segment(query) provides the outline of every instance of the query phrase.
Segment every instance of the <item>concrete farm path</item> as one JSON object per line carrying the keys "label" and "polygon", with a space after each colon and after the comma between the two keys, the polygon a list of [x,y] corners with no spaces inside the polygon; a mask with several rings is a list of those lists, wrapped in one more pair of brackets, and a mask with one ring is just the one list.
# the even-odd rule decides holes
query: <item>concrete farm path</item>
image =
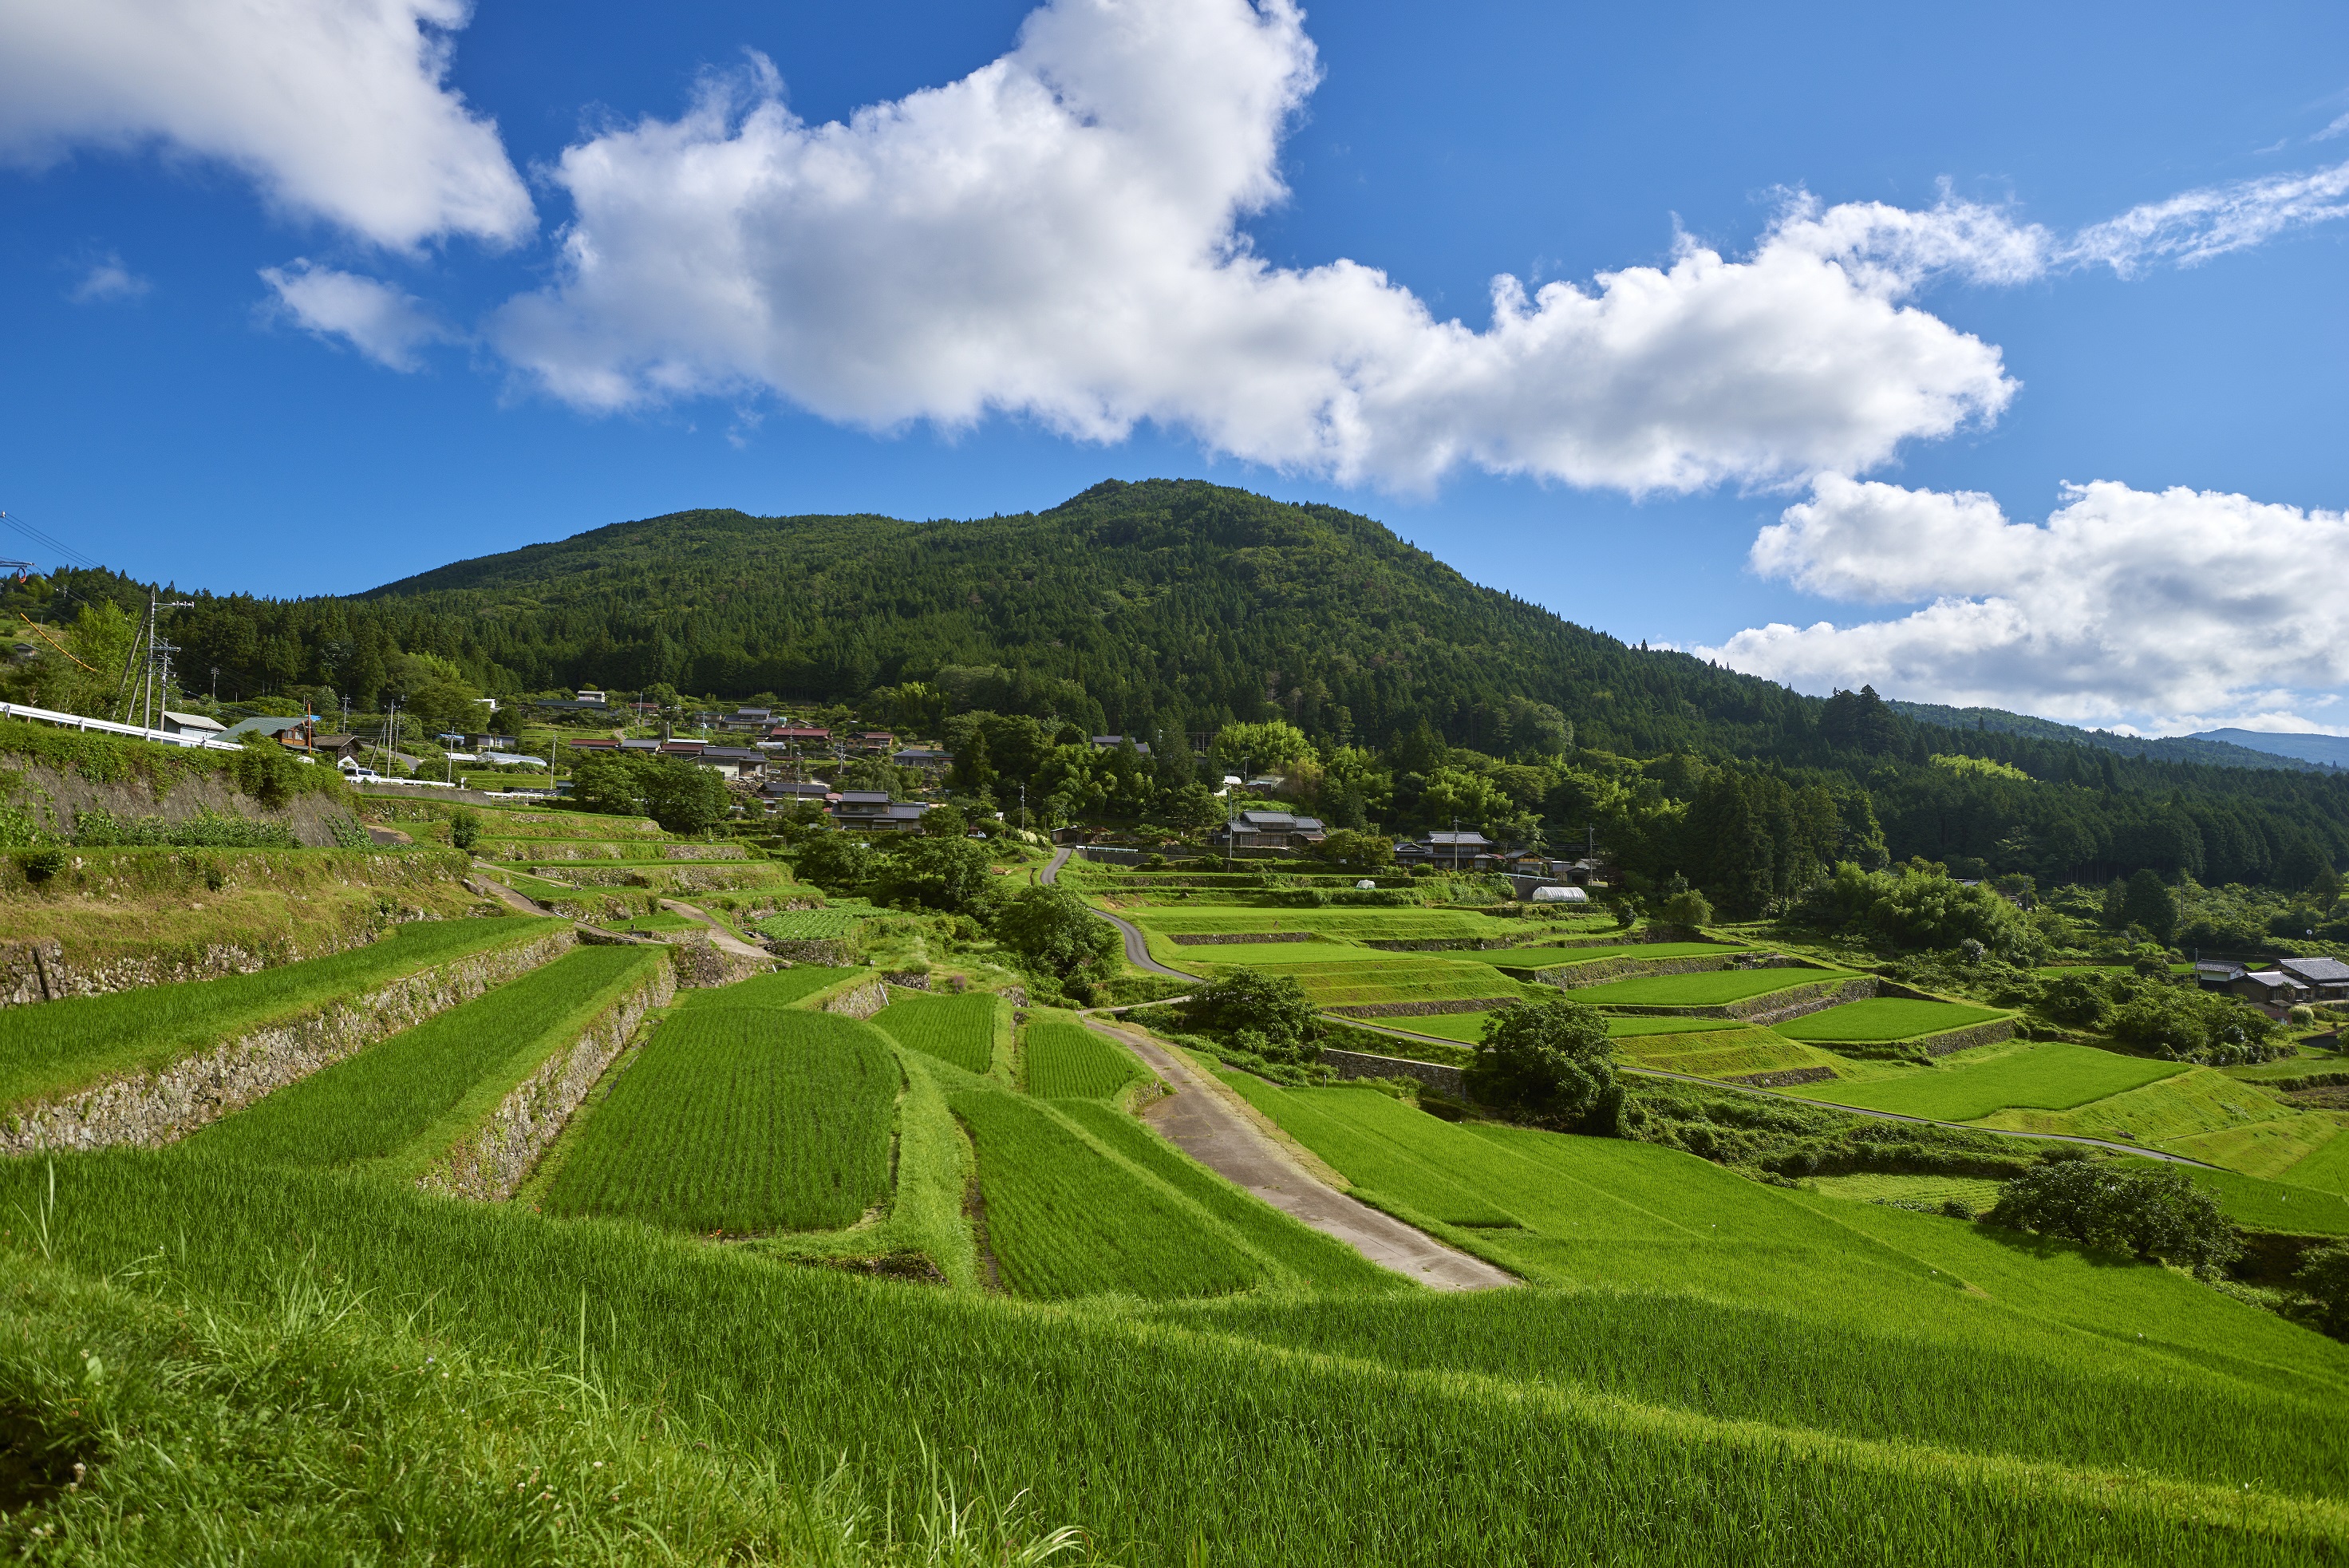
{"label": "concrete farm path", "polygon": [[[2224,1168],[2185,1157],[2140,1146],[2087,1137],[1989,1127],[1848,1106],[1727,1081],[1656,1069],[1619,1064],[1617,1070],[1630,1075],[1689,1083],[1873,1118],[2010,1137],[2080,1145],[2206,1169]],[[1374,1020],[1350,1018],[1345,1023],[1405,1042],[1423,1041],[1455,1046],[1462,1044],[1379,1024]]]}
{"label": "concrete farm path", "polygon": [[[1145,971],[1180,980],[1196,981],[1198,976],[1170,968],[1155,961],[1149,951],[1145,936],[1136,925],[1107,911],[1096,909],[1092,912],[1116,928],[1122,935],[1126,961]],[[1039,877],[1044,885],[1056,884],[1059,872],[1071,856],[1071,849],[1064,847],[1056,851]]]}
{"label": "concrete farm path", "polygon": [[662,898],[657,900],[661,908],[696,921],[704,927],[709,940],[719,950],[738,956],[752,958],[763,961],[771,960],[772,955],[737,938],[704,910],[691,904],[673,899]]}
{"label": "concrete farm path", "polygon": [[1467,1291],[1513,1286],[1519,1282],[1499,1268],[1445,1246],[1421,1231],[1321,1182],[1256,1125],[1221,1085],[1213,1083],[1187,1061],[1140,1033],[1088,1015],[1085,1023],[1137,1054],[1174,1092],[1143,1107],[1141,1116],[1192,1158],[1277,1209],[1351,1247],[1375,1263],[1437,1290]]}

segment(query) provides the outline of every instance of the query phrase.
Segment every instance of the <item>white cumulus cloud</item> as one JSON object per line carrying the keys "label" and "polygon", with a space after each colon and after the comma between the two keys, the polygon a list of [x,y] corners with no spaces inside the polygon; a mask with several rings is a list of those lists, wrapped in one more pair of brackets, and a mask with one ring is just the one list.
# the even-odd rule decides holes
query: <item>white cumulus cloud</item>
{"label": "white cumulus cloud", "polygon": [[2310,723],[2292,710],[2330,705],[2329,689],[2349,683],[2349,602],[2325,589],[2325,564],[2349,546],[2349,521],[2341,514],[2180,488],[2152,493],[2108,481],[2073,487],[2044,524],[2010,522],[1988,495],[1927,492],[1828,474],[1756,539],[1750,559],[1757,572],[1843,601],[1930,604],[1897,619],[1751,628],[1702,653],[1736,669],[1816,691],[1866,683],[1910,700],[2008,707],[2083,722],[2127,722],[2159,732],[2238,722],[2273,729]]}
{"label": "white cumulus cloud", "polygon": [[491,121],[471,113],[445,82],[449,32],[469,20],[465,0],[7,0],[0,5],[0,156],[38,165],[83,144],[128,149],[158,142],[180,153],[222,160],[249,173],[276,206],[325,219],[377,244],[405,249],[446,233],[510,243],[533,230],[533,207]]}
{"label": "white cumulus cloud", "polygon": [[1997,350],[1906,302],[1920,282],[1940,271],[2007,282],[2044,266],[2047,237],[1952,200],[1928,213],[1795,202],[1744,257],[1683,241],[1671,261],[1527,290],[1513,276],[1495,280],[1488,327],[1440,319],[1379,270],[1345,259],[1309,269],[1276,268],[1253,253],[1237,224],[1285,197],[1277,158],[1284,131],[1317,80],[1316,55],[1291,0],[1056,0],[1029,16],[1014,50],[960,80],[818,126],[793,117],[768,72],[740,88],[713,83],[687,115],[612,130],[568,150],[552,174],[574,203],[557,281],[505,306],[491,336],[525,377],[574,406],[605,411],[690,396],[772,393],[829,418],[881,429],[925,419],[952,427],[1006,411],[1081,440],[1116,441],[1144,420],[1187,431],[1211,449],[1285,469],[1417,488],[1460,464],[1640,492],[1782,480],[1881,463],[1902,443],[1997,415],[2014,393]]}
{"label": "white cumulus cloud", "polygon": [[344,340],[378,363],[399,372],[421,369],[420,348],[431,344],[456,340],[457,336],[415,296],[378,279],[311,264],[299,257],[287,268],[265,268],[259,274],[274,291],[276,309],[321,338]]}

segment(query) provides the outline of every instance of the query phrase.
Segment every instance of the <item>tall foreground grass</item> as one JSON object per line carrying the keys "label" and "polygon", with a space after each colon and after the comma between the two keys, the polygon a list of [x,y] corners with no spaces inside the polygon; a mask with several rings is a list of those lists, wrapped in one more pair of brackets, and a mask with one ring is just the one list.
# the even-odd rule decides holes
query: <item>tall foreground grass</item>
{"label": "tall foreground grass", "polygon": [[[793,1269],[626,1224],[551,1221],[525,1211],[460,1205],[359,1179],[120,1150],[59,1159],[54,1246],[77,1272],[171,1280],[201,1299],[264,1300],[295,1257],[438,1342],[529,1361],[586,1358],[614,1398],[659,1409],[678,1431],[773,1464],[784,1483],[812,1486],[848,1455],[879,1502],[909,1509],[944,1480],[999,1502],[1027,1488],[1036,1518],[1087,1526],[1109,1555],[1135,1563],[1976,1563],[1989,1562],[2309,1563],[2349,1551],[2349,1517],[2339,1503],[2286,1494],[2298,1481],[2227,1462],[2241,1439],[2241,1406],[2214,1396],[2212,1376],[2288,1396],[2322,1380],[2337,1402],[2344,1381],[2338,1347],[2244,1308],[2212,1321],[2162,1288],[2107,1303],[2106,1353],[2134,1355],[2133,1329],[2170,1324],[2181,1341],[2147,1357],[2170,1386],[2162,1402],[2106,1401],[2113,1427],[2155,1417],[2209,1458],[2196,1480],[2126,1470],[2091,1456],[2078,1465],[1768,1423],[1569,1383],[1516,1380],[1345,1341],[1314,1348],[1101,1302],[1058,1308]],[[1858,1400],[1868,1382],[1896,1376],[1929,1387],[1952,1370],[1947,1347],[1892,1332],[1872,1351],[1816,1365],[1819,1397]],[[1620,1363],[1658,1354],[1634,1330],[1650,1300],[1631,1295],[1588,1333],[1601,1346],[1621,1336]],[[23,1160],[0,1167],[0,1215],[36,1203],[44,1171]],[[2094,1307],[2103,1271],[2085,1265],[2066,1280]],[[2099,1367],[2091,1358],[2075,1393],[2095,1416]],[[2311,1453],[2338,1453],[2340,1434],[2309,1433]],[[2019,1422],[2046,1416],[2035,1398],[2008,1404]],[[1883,1223],[1924,1218],[1844,1204]],[[1404,1333],[1388,1302],[1359,1305]],[[1757,1354],[1738,1345],[1702,1352],[1713,1362]],[[1993,1270],[1982,1289],[2026,1293]]]}
{"label": "tall foreground grass", "polygon": [[162,1066],[205,1046],[286,1020],[403,976],[494,948],[542,938],[562,929],[563,922],[545,919],[502,919],[419,922],[402,926],[368,946],[261,971],[0,1010],[0,1106],[71,1090],[115,1077]]}
{"label": "tall foreground grass", "polygon": [[784,1561],[810,1568],[878,1568],[1083,1561],[1074,1532],[1040,1528],[1023,1508],[988,1508],[940,1488],[894,1516],[869,1504],[845,1470],[812,1486],[781,1483],[757,1460],[718,1451],[669,1426],[659,1408],[613,1397],[586,1356],[550,1366],[471,1354],[442,1338],[428,1341],[356,1295],[291,1263],[260,1301],[166,1303],[17,1256],[0,1256],[12,1333],[0,1339],[0,1398],[11,1410],[11,1480],[82,1481],[0,1521],[0,1552],[48,1563],[383,1563],[557,1565],[635,1560],[693,1565]]}
{"label": "tall foreground grass", "polygon": [[890,1126],[901,1076],[885,1038],[870,1025],[833,1014],[781,1007],[730,1005],[730,988],[697,993],[661,1023],[575,1136],[545,1188],[543,1204],[553,1214],[627,1216],[698,1232],[744,1235],[776,1231],[829,1231],[849,1226],[887,1193]]}
{"label": "tall foreground grass", "polygon": [[481,1115],[554,1053],[569,1047],[593,1019],[668,961],[666,952],[640,948],[585,947],[409,1030],[393,1035],[197,1133],[181,1147],[261,1162],[333,1166],[388,1158],[423,1141],[427,1156],[444,1148],[465,1129],[444,1123],[486,1083],[489,1103],[475,1108]]}

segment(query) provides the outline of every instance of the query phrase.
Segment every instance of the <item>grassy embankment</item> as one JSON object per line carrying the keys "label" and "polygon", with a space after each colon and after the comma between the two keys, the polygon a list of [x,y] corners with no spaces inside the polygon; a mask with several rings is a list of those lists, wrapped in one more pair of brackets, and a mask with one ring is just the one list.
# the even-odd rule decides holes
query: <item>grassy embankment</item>
{"label": "grassy embankment", "polygon": [[202,1130],[181,1146],[194,1153],[250,1160],[257,1164],[337,1167],[387,1160],[411,1176],[474,1127],[551,1055],[572,1045],[588,1023],[630,991],[644,985],[667,955],[643,948],[581,948],[411,1029],[394,1034]]}
{"label": "grassy embankment", "polygon": [[159,1068],[243,1033],[309,1015],[324,1006],[395,980],[498,948],[536,940],[562,929],[557,921],[529,919],[422,922],[398,928],[374,943],[347,951],[252,973],[0,1010],[0,1107]]}

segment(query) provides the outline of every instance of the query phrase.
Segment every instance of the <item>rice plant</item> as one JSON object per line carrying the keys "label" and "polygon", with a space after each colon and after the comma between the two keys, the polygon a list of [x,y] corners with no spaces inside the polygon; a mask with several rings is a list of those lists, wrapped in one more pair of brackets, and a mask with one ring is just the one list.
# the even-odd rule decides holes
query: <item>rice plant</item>
{"label": "rice plant", "polygon": [[1077,1023],[1053,1019],[1040,1019],[1029,1024],[1024,1032],[1023,1071],[1025,1087],[1030,1095],[1047,1099],[1113,1099],[1128,1085],[1146,1075],[1132,1054]]}
{"label": "rice plant", "polygon": [[986,1075],[991,1067],[999,1001],[993,992],[973,992],[958,995],[926,996],[917,992],[903,992],[871,1021],[905,1046],[944,1060],[974,1074]]}
{"label": "rice plant", "polygon": [[1821,1044],[1895,1042],[1991,1021],[2008,1015],[2001,1010],[1934,1001],[1906,998],[1872,998],[1839,1004],[1775,1026],[1780,1033],[1791,1038]]}
{"label": "rice plant", "polygon": [[2089,1047],[2044,1042],[1974,1064],[1963,1062],[1878,1080],[1812,1084],[1792,1092],[1830,1102],[1951,1121],[1973,1121],[2008,1106],[2058,1110],[2079,1106],[2188,1071],[2184,1064],[2126,1056]]}
{"label": "rice plant", "polygon": [[540,919],[493,919],[408,923],[366,947],[251,973],[138,989],[0,1010],[0,1106],[159,1067],[210,1045],[263,1027],[303,1016],[319,1007],[416,972],[501,947],[544,938],[563,929],[560,921]]}
{"label": "rice plant", "polygon": [[1260,1279],[1261,1269],[1209,1219],[1164,1186],[1109,1158],[1042,1105],[1003,1091],[971,1091],[951,1096],[950,1104],[974,1135],[988,1241],[1006,1282],[1025,1295],[1051,1299],[1114,1292],[1160,1298],[1219,1293],[1248,1288]]}
{"label": "rice plant", "polygon": [[[486,1083],[491,1106],[555,1052],[568,1048],[590,1021],[630,990],[645,984],[667,955],[640,948],[582,947],[538,970],[382,1041],[196,1133],[183,1147],[267,1163],[336,1166],[390,1157],[418,1142]],[[451,1127],[429,1152],[444,1147],[462,1129]]]}
{"label": "rice plant", "polygon": [[623,1216],[702,1234],[748,1235],[780,1230],[834,1230],[853,1223],[887,1194],[889,1127],[901,1077],[885,1037],[868,1025],[831,1014],[780,1006],[722,1004],[681,1007],[665,1020],[578,1132],[544,1190],[543,1204],[553,1214]]}

